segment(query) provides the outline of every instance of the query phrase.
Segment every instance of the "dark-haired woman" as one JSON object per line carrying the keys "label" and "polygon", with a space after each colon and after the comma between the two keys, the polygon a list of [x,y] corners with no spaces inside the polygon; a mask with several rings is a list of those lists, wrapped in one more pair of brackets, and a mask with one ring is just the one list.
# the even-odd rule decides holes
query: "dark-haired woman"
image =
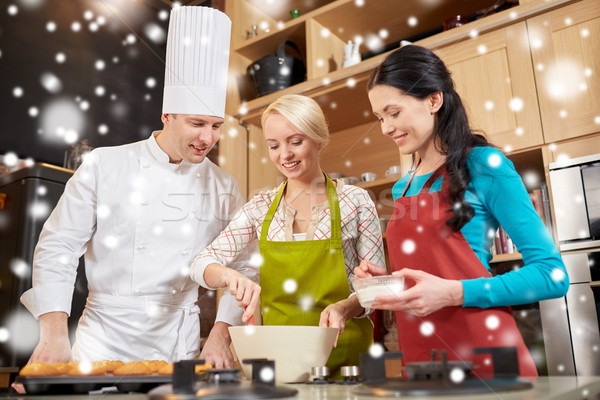
{"label": "dark-haired woman", "polygon": [[[446,350],[449,359],[471,361],[477,368],[473,371],[481,376],[493,372],[490,354],[474,354],[474,348],[513,347],[517,350],[520,376],[536,376],[537,370],[518,330],[510,306],[566,295],[569,283],[563,262],[547,230],[533,207],[522,181],[509,160],[483,137],[470,129],[466,113],[446,66],[435,54],[426,48],[410,45],[391,53],[373,73],[367,87],[373,112],[381,124],[382,133],[392,139],[403,154],[412,154],[415,160],[414,169],[394,185],[395,208],[386,233],[392,274],[405,277],[406,289],[400,296],[380,296],[374,308],[395,310],[400,348],[407,362],[429,360],[431,349]],[[504,228],[523,255],[524,267],[493,277],[490,272],[490,248],[499,224]],[[386,269],[364,260],[355,270],[356,278],[387,274]]]}

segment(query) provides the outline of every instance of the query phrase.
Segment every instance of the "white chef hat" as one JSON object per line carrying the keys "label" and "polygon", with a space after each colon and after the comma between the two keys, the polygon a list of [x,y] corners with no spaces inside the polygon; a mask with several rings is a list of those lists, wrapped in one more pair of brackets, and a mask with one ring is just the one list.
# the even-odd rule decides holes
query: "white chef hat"
{"label": "white chef hat", "polygon": [[194,6],[182,6],[172,9],[170,18],[167,43],[165,81],[163,104],[163,113],[176,114],[191,114],[224,117],[231,28],[231,22],[228,16],[222,12],[213,8]]}

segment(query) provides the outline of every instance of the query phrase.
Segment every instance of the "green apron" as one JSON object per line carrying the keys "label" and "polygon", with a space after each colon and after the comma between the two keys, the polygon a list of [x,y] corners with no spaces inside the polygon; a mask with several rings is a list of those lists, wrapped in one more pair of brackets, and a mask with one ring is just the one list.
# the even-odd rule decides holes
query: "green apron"
{"label": "green apron", "polygon": [[[283,184],[267,213],[263,223],[260,241],[260,253],[264,260],[260,270],[261,308],[264,325],[299,325],[314,326],[318,325],[322,310],[328,305],[347,298],[350,294],[342,247],[340,210],[336,191],[332,182],[326,175],[328,198],[331,217],[331,239],[298,241],[267,241],[267,232],[285,189],[287,182]],[[359,365],[359,353],[366,353],[373,342],[373,326],[369,318],[349,319],[343,333],[339,336],[337,346],[332,352],[327,363],[332,375],[339,376],[339,367],[347,365]]]}

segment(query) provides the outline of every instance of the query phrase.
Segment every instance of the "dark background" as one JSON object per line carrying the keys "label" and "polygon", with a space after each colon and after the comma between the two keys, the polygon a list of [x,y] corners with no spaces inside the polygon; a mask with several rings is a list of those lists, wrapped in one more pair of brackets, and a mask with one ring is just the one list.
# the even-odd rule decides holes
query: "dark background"
{"label": "dark background", "polygon": [[[170,5],[160,0],[14,0],[2,3],[0,12],[0,155],[13,151],[21,159],[27,158],[62,166],[67,152],[73,144],[86,139],[92,147],[118,145],[147,138],[152,131],[163,127],[160,119],[164,78],[164,62]],[[52,21],[57,27],[53,32],[47,31],[47,24]],[[58,53],[64,54],[66,60],[62,63],[55,61]],[[13,90],[18,87],[22,89],[22,96],[16,97]],[[80,24],[80,31],[72,31],[73,22]],[[104,62],[104,69],[95,68],[98,61]],[[96,93],[98,87],[105,88],[102,95]],[[31,115],[32,106],[37,110],[37,115]],[[148,80],[154,81],[154,85],[149,85]],[[210,1],[201,4],[210,5]]]}

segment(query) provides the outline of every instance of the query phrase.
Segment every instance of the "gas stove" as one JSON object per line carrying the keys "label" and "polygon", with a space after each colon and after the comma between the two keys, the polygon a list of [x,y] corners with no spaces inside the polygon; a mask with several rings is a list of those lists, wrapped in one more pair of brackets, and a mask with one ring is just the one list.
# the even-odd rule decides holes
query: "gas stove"
{"label": "gas stove", "polygon": [[532,384],[518,378],[518,361],[516,347],[495,347],[491,348],[478,348],[473,350],[475,354],[491,353],[494,376],[490,379],[480,379],[476,374],[472,362],[448,361],[446,351],[440,351],[441,361],[436,359],[436,351],[432,351],[432,361],[407,363],[404,369],[404,376],[396,378],[387,378],[385,360],[403,359],[402,352],[385,353],[381,356],[377,357],[367,354],[360,354],[361,383],[354,392],[357,395],[384,397],[413,396],[476,394],[494,393],[504,391],[526,390],[532,388]]}
{"label": "gas stove", "polygon": [[360,368],[356,366],[345,366],[341,368],[342,379],[329,379],[329,369],[325,366],[311,368],[311,377],[309,381],[293,386],[276,386],[274,361],[265,359],[242,360],[245,364],[252,364],[252,376],[250,380],[242,380],[240,369],[215,369],[206,371],[200,378],[194,372],[194,365],[204,363],[199,360],[186,360],[175,363],[172,384],[160,386],[150,391],[147,396],[151,400],[176,400],[203,399],[207,400],[260,399],[286,398],[296,396],[302,387],[319,386],[328,387],[348,385],[348,394],[364,396],[388,397],[475,394],[489,394],[506,391],[528,390],[534,386],[529,382],[519,379],[517,351],[512,347],[473,349],[476,354],[490,353],[495,376],[489,379],[482,379],[477,376],[476,369],[472,362],[448,361],[446,351],[440,351],[438,361],[437,352],[432,350],[431,361],[407,363],[402,370],[402,377],[389,377],[386,368],[386,360],[403,360],[403,354],[399,352],[384,353],[380,356],[360,354]]}
{"label": "gas stove", "polygon": [[299,392],[295,389],[275,386],[275,374],[274,361],[265,359],[243,360],[243,362],[252,365],[252,382],[242,381],[240,369],[216,369],[208,370],[202,375],[200,381],[195,373],[195,365],[204,363],[204,360],[185,360],[175,363],[174,367],[172,384],[160,386],[148,392],[148,399],[153,400],[176,400],[199,399],[211,400],[256,399],[284,398],[294,396]]}

